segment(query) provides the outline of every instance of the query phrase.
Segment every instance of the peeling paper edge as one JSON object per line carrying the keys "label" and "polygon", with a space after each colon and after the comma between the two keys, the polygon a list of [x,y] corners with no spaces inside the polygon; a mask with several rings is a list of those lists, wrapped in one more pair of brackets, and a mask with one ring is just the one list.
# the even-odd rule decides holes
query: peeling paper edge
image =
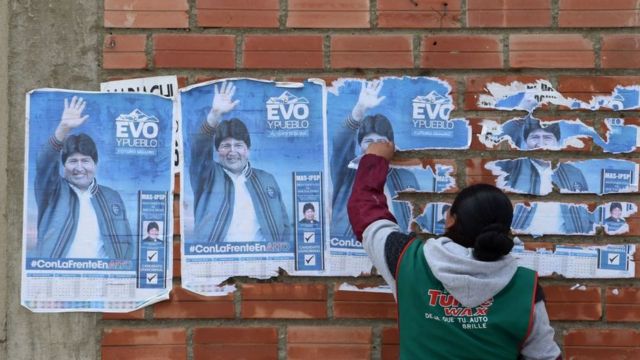
{"label": "peeling paper edge", "polygon": [[[593,230],[588,233],[545,233],[534,233],[525,231],[525,229],[517,229],[511,228],[513,234],[522,235],[530,235],[534,237],[549,236],[549,235],[568,236],[577,235],[588,236],[592,236],[596,235],[597,229],[602,228],[606,235],[620,235],[628,233],[629,230],[623,233],[608,232],[606,229],[605,224],[600,222],[600,220],[594,217],[594,221]],[[598,205],[593,211],[589,211],[587,204],[579,203],[570,203],[550,201],[531,201],[528,206],[521,202],[516,204],[517,205],[523,206],[529,209],[536,203],[553,203],[561,205],[571,205],[587,209],[588,213],[595,215],[602,206],[603,209],[609,206],[613,202],[609,202]],[[623,217],[625,220],[638,212],[638,207],[635,202],[627,201],[620,201],[620,204],[624,206],[631,204],[634,210],[628,212],[626,216]],[[514,213],[515,211],[515,205],[514,207]]]}
{"label": "peeling paper edge", "polygon": [[[506,141],[510,146],[512,150],[517,150],[522,152],[543,151],[560,151],[565,150],[570,147],[581,149],[584,148],[585,144],[581,139],[594,139],[593,137],[585,134],[580,134],[572,135],[563,140],[564,146],[555,148],[549,147],[544,147],[533,149],[522,149],[518,147],[510,136],[504,134],[500,135],[500,141],[494,144],[488,144],[483,140],[486,135],[485,127],[491,126],[495,128],[496,126],[501,132],[504,125],[511,121],[523,120],[525,118],[519,117],[521,118],[511,118],[503,123],[499,123],[496,121],[487,119],[483,119],[480,123],[482,127],[480,134],[477,134],[478,139],[486,148],[491,149]],[[567,120],[563,119],[550,121],[544,121],[533,117],[542,124],[549,125],[556,123],[565,123],[575,125],[581,125],[588,129],[591,129],[594,133],[600,137],[593,127],[587,125],[579,119],[573,120]],[[640,143],[640,131],[638,134],[638,140]]]}
{"label": "peeling paper edge", "polygon": [[[497,166],[498,162],[512,161],[525,160],[533,160],[533,158],[521,157],[522,158],[508,159],[502,159],[491,161],[485,164],[484,168],[490,171],[495,178],[497,188],[518,194],[530,194],[525,191],[521,191],[512,187],[508,185],[505,179],[507,175],[512,175],[504,171]],[[543,193],[542,188],[540,194],[531,194],[529,195],[544,196],[550,194],[554,189],[547,189],[549,190]],[[551,161],[540,159],[538,159],[543,161],[548,164],[552,171],[555,172],[555,169],[553,169]]]}
{"label": "peeling paper edge", "polygon": [[[106,81],[100,83],[100,92],[111,93],[125,93],[121,92],[108,91],[104,88],[127,86],[131,83],[139,82],[144,86],[142,83],[147,82],[154,82],[152,81],[161,82],[171,82],[171,84],[175,86],[176,91],[175,91],[173,96],[171,97],[162,96],[168,99],[177,99],[179,92],[179,88],[178,79],[177,75],[162,75],[158,76],[140,77],[135,78],[118,80]],[[149,92],[135,91],[131,92],[127,91],[126,93],[144,93],[153,94]]]}
{"label": "peeling paper edge", "polygon": [[[231,294],[238,290],[237,286],[235,284],[231,285],[225,285],[219,286],[219,285],[215,287],[216,291],[214,292],[199,292],[194,290],[187,285],[183,284],[183,288],[194,294],[213,297],[224,296]],[[223,278],[213,277],[212,280],[216,280],[212,282],[217,282],[217,280],[222,279],[219,283],[228,279],[229,278]]]}
{"label": "peeling paper edge", "polygon": [[[493,109],[507,111],[526,111],[531,114],[536,109],[548,104],[563,106],[573,110],[580,109],[589,109],[591,104],[575,98],[566,97],[551,84],[550,80],[541,78],[532,82],[524,83],[516,80],[507,85],[505,85],[495,82],[490,82],[485,84],[485,89],[490,94],[480,94],[476,103],[480,108]],[[536,100],[537,105],[530,109],[519,106],[511,107],[495,107],[497,102],[522,92],[525,94],[523,100],[529,94],[541,94],[545,91],[539,90],[542,84],[552,89],[555,96],[554,100],[547,98],[542,98],[541,101]],[[576,103],[580,105],[577,107],[571,106]],[[535,87],[534,89],[529,89],[529,87]],[[481,104],[484,102],[490,105]]]}
{"label": "peeling paper edge", "polygon": [[[412,194],[410,193],[423,194],[437,194],[444,193],[447,191],[456,187],[456,183],[455,178],[451,175],[454,170],[453,166],[449,165],[435,163],[435,170],[430,164],[425,167],[418,165],[409,166],[399,165],[390,165],[390,168],[400,169],[404,169],[410,171],[415,175],[419,175],[415,172],[420,171],[429,171],[433,177],[436,184],[438,180],[437,177],[438,177],[437,173],[438,169],[444,169],[446,174],[443,176],[447,178],[447,186],[441,191],[430,191],[419,189],[415,189],[410,187],[405,189],[398,190],[398,193],[405,193]],[[392,200],[396,199],[398,196],[396,195]]]}
{"label": "peeling paper edge", "polygon": [[[551,161],[544,159],[525,157],[519,157],[521,158],[503,159],[494,160],[486,163],[484,168],[490,171],[495,178],[496,186],[501,189],[518,194],[525,194],[539,196],[544,196],[554,192],[552,188],[547,192],[542,192],[539,194],[533,194],[510,187],[506,182],[505,177],[510,174],[499,168],[496,163],[507,161],[514,161],[527,159],[534,160],[540,160],[548,163],[553,173],[552,177],[559,168],[561,164],[573,165],[580,164],[588,165],[592,161],[600,161],[605,160],[612,163],[627,164],[633,164],[635,168],[633,174],[632,184],[625,188],[615,192],[572,191],[568,189],[560,187],[551,179],[550,180],[553,186],[558,189],[558,192],[562,194],[592,194],[600,196],[611,194],[615,194],[634,193],[638,192],[639,186],[639,173],[640,165],[636,162],[630,160],[611,158],[600,159],[596,158],[574,161],[560,161],[554,166]],[[600,181],[603,179],[600,176]],[[576,166],[577,169],[581,168]]]}
{"label": "peeling paper edge", "polygon": [[339,291],[363,292],[376,293],[380,293],[393,294],[392,290],[389,285],[381,285],[373,287],[368,287],[360,288],[354,285],[344,282],[339,285],[338,290]]}
{"label": "peeling paper edge", "polygon": [[446,81],[442,79],[437,77],[415,76],[383,76],[372,79],[349,77],[342,77],[332,81],[331,85],[326,87],[328,93],[336,96],[340,96],[340,88],[346,85],[347,82],[358,82],[362,83],[374,81],[383,81],[388,79],[395,80],[399,80],[401,81],[406,79],[413,80],[422,80],[433,81],[439,83],[447,88],[447,95],[451,100],[452,108],[452,112],[455,108],[455,104],[454,100],[451,95],[452,90],[452,86]]}
{"label": "peeling paper edge", "polygon": [[[284,81],[280,82],[272,80],[247,77],[230,77],[232,78],[215,79],[204,82],[193,84],[183,88],[179,89],[179,93],[187,92],[193,89],[208,86],[212,84],[223,83],[229,81],[236,81],[245,80],[258,82],[268,84],[273,84],[277,87],[290,88],[304,88],[304,82],[286,82]],[[313,80],[319,80],[318,78]]]}
{"label": "peeling paper edge", "polygon": [[[626,151],[611,151],[604,148],[600,146],[604,153],[617,154],[624,154],[631,153],[637,150],[640,145],[640,126],[636,125],[629,125],[625,124],[625,119],[621,118],[605,118],[604,121],[607,130],[605,134],[606,140],[604,138],[600,138],[604,145],[605,144],[609,145],[612,127],[615,126],[630,126],[635,127],[636,131],[636,139],[635,144],[633,148]],[[621,125],[615,125],[611,124],[611,120],[621,120]]]}

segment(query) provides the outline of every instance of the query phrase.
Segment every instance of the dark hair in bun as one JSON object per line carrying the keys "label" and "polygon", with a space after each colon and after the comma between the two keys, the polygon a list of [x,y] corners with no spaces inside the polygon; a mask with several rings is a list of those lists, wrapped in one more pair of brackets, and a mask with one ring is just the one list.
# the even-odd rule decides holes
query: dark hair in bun
{"label": "dark hair in bun", "polygon": [[455,216],[455,222],[447,231],[445,235],[464,247],[473,248],[474,257],[481,261],[494,261],[509,253],[513,247],[513,241],[509,234],[513,215],[513,207],[510,200],[500,189],[488,184],[477,184],[465,188],[458,194],[449,210],[451,216]]}

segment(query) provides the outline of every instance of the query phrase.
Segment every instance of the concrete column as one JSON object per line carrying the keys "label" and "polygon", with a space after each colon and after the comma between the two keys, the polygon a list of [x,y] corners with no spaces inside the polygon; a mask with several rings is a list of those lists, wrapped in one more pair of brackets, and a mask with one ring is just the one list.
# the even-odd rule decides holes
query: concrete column
{"label": "concrete column", "polygon": [[[0,288],[0,298],[6,298],[6,325],[0,331],[0,339],[6,336],[5,359],[95,359],[99,357],[97,321],[100,315],[91,313],[35,314],[20,306],[21,258],[25,132],[25,93],[33,88],[52,87],[91,90],[98,90],[100,47],[98,42],[101,26],[101,11],[102,1],[52,0],[10,0],[8,14],[0,9],[1,36],[9,31],[8,48],[8,89],[0,87],[0,111],[0,168],[6,168],[8,172],[0,172],[0,225],[4,236],[0,236],[0,264],[6,264],[6,285]],[[0,69],[0,83],[7,83]],[[8,118],[6,112],[6,98],[10,106]],[[6,40],[0,36],[0,47],[6,44]]]}

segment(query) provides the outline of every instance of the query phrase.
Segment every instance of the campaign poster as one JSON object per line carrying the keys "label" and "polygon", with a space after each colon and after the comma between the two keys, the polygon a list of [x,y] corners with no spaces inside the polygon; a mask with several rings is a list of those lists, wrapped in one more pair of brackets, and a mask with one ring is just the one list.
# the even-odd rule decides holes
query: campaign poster
{"label": "campaign poster", "polygon": [[[540,276],[546,276],[559,275],[565,278],[633,278],[635,274],[635,262],[633,258],[636,249],[636,245],[622,244],[613,244],[593,246],[563,245],[556,245],[554,250],[542,248],[531,250],[525,249],[524,244],[514,238],[515,245],[511,253],[517,260],[519,265],[537,271]],[[570,290],[586,290],[586,286],[577,284]]]}
{"label": "campaign poster", "polygon": [[521,203],[515,204],[512,225],[513,232],[519,234],[529,234],[535,237],[545,235],[596,235],[596,227],[603,227],[606,234],[611,235],[619,235],[629,232],[629,227],[626,219],[637,212],[637,205],[629,202],[611,202],[600,205],[593,211],[589,211],[587,204],[554,202],[533,202],[528,205]]}
{"label": "campaign poster", "polygon": [[26,99],[26,134],[23,235],[21,304],[34,312],[97,311],[106,312],[128,312],[167,298],[172,285],[172,191],[173,187],[172,156],[174,101],[155,95],[126,93],[115,94],[53,89],[39,89],[28,93]]}
{"label": "campaign poster", "polygon": [[[335,274],[352,275],[370,271],[371,265],[360,243],[356,240],[348,220],[347,203],[355,177],[358,162],[370,143],[382,141],[392,141],[398,150],[427,149],[468,149],[471,138],[471,129],[467,119],[450,118],[455,106],[451,94],[451,85],[441,79],[425,77],[385,77],[373,80],[343,78],[335,81],[327,89],[327,116],[329,164],[331,171],[331,192],[332,206],[329,247]],[[405,168],[392,166],[387,179],[385,190],[391,210],[403,230],[408,231],[411,218],[411,210],[407,202],[394,200],[398,193],[409,189],[418,192],[440,192],[449,187],[450,179],[439,183]]]}
{"label": "campaign poster", "polygon": [[638,164],[632,161],[613,159],[591,159],[579,161],[563,161],[554,166],[550,161],[537,158],[518,158],[516,159],[505,159],[488,162],[485,166],[496,178],[496,186],[508,192],[542,196],[550,194],[555,186],[562,193],[588,193],[601,195],[615,193],[630,193],[638,191]]}
{"label": "campaign poster", "polygon": [[[117,80],[100,83],[100,91],[105,92],[132,92],[156,94],[172,99],[176,98],[178,89],[178,81],[175,75],[169,76],[160,76],[152,77]],[[176,116],[174,130],[174,155],[173,159],[174,167],[174,173],[177,173],[180,166],[181,133],[180,126],[180,121]]]}
{"label": "campaign poster", "polygon": [[279,271],[311,273],[325,271],[324,242],[326,227],[326,202],[323,183],[326,179],[324,156],[324,84],[320,81],[307,81],[303,83],[281,83],[248,79],[225,79],[195,85],[181,90],[181,103],[184,155],[181,198],[182,240],[182,283],[185,288],[204,295],[220,295],[219,284],[231,276],[246,276],[265,278],[278,275]]}

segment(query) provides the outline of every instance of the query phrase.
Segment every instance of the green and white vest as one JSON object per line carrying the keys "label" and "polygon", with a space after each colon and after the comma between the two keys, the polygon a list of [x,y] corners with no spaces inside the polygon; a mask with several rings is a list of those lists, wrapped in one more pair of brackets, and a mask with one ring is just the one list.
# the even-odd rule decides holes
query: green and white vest
{"label": "green and white vest", "polygon": [[532,325],[535,291],[537,284],[537,272],[520,266],[507,286],[492,298],[473,308],[465,308],[451,295],[447,292],[442,283],[435,278],[426,261],[423,250],[424,242],[420,240],[414,240],[405,250],[399,262],[397,272],[397,292],[400,338],[400,360],[433,359],[516,359]]}

